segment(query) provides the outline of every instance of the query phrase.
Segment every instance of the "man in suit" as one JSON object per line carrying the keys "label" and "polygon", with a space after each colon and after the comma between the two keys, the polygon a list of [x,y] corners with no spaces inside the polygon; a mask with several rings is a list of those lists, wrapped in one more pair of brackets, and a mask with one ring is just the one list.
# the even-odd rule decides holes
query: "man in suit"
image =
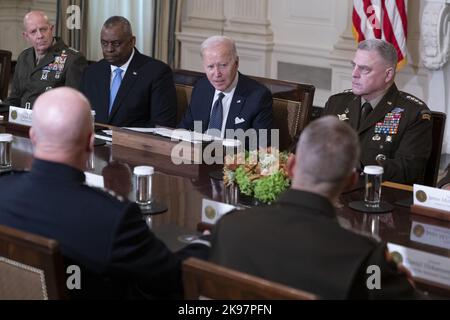
{"label": "man in suit", "polygon": [[[389,255],[385,244],[352,232],[343,228],[339,225],[333,205],[343,190],[356,182],[358,175],[354,169],[359,157],[359,140],[353,129],[339,121],[335,117],[327,116],[312,122],[303,132],[298,143],[295,158],[289,158],[287,170],[292,178],[291,189],[284,192],[273,205],[234,212],[223,217],[218,223],[213,233],[212,247],[210,259],[214,262],[252,274],[313,293],[324,299],[369,299],[408,298],[415,297],[415,292],[405,273],[400,271]],[[366,283],[372,283],[369,278],[373,273],[367,271],[369,266],[379,266],[381,289],[372,291]]]}
{"label": "man in suit", "polygon": [[425,168],[431,151],[432,128],[431,113],[426,104],[410,94],[399,91],[394,83],[397,61],[397,52],[391,44],[382,40],[373,39],[360,42],[352,63],[353,67],[352,76],[352,90],[331,96],[326,104],[323,114],[338,116],[340,120],[347,123],[358,132],[362,148],[361,159],[361,165],[380,165],[384,167],[384,179],[400,183],[411,184],[423,181]]}
{"label": "man in suit", "polygon": [[206,76],[198,80],[194,87],[190,103],[185,115],[178,127],[221,137],[234,138],[234,130],[241,129],[245,131],[249,129],[259,130],[263,129],[270,130],[272,126],[272,97],[270,92],[266,87],[238,72],[239,59],[234,41],[228,37],[220,36],[214,36],[205,40],[201,46],[202,61]]}
{"label": "man in suit", "polygon": [[69,86],[75,88],[79,88],[83,70],[87,66],[87,62],[83,55],[73,49],[68,47],[60,38],[53,38],[53,26],[44,12],[38,11],[32,11],[25,15],[23,22],[24,26],[23,35],[28,42],[32,47],[25,50],[19,55],[13,79],[11,93],[4,103],[10,105],[21,107],[32,107],[38,96],[44,92],[56,87],[65,86]]}
{"label": "man in suit", "polygon": [[101,33],[101,43],[104,59],[89,66],[84,72],[81,90],[89,99],[93,108],[96,112],[96,121],[122,127],[151,127],[157,125],[175,127],[176,123],[176,92],[174,87],[172,70],[164,63],[139,53],[135,46],[135,40],[130,23],[125,17],[115,16],[105,21]]}
{"label": "man in suit", "polygon": [[70,292],[73,296],[82,298],[181,297],[182,291],[180,265],[182,260],[190,255],[206,257],[209,249],[203,244],[192,244],[176,254],[172,253],[148,228],[137,205],[107,190],[92,188],[86,185],[83,171],[89,154],[93,148],[93,130],[89,102],[81,93],[69,88],[58,88],[42,95],[36,100],[30,137],[34,147],[34,158],[30,172],[0,177],[0,186],[3,190],[0,196],[0,223],[57,240],[64,256],[70,264],[78,265],[81,269],[81,291],[74,290]]}

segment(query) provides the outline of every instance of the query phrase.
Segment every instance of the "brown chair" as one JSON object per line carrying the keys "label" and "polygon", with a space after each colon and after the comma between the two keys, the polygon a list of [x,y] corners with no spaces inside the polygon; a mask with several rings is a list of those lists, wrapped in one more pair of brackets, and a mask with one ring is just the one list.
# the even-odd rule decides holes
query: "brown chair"
{"label": "brown chair", "polygon": [[279,129],[279,134],[280,150],[288,150],[290,146],[294,143],[295,139],[300,133],[306,125],[308,121],[307,115],[301,102],[275,98],[273,98],[273,111],[274,127]]}
{"label": "brown chair", "polygon": [[430,157],[428,161],[425,169],[424,180],[424,185],[434,187],[437,185],[437,182],[439,170],[443,139],[444,135],[446,118],[446,114],[439,112],[432,111],[432,147]]}
{"label": "brown chair", "polygon": [[0,50],[0,99],[4,100],[5,99],[7,98],[8,94],[9,83],[11,75],[11,59],[12,53],[9,51],[4,50]]}
{"label": "brown chair", "polygon": [[209,262],[193,258],[189,258],[183,262],[182,269],[185,299],[196,300],[203,298],[221,300],[316,300],[317,296],[291,287],[270,281]]}
{"label": "brown chair", "polygon": [[50,239],[12,228],[0,225],[0,300],[37,300],[60,299],[66,298],[65,280],[63,263],[58,244],[55,240]]}
{"label": "brown chair", "polygon": [[177,99],[177,124],[180,123],[183,118],[187,108],[190,102],[191,97],[193,88],[193,87],[194,86],[176,83],[175,84]]}

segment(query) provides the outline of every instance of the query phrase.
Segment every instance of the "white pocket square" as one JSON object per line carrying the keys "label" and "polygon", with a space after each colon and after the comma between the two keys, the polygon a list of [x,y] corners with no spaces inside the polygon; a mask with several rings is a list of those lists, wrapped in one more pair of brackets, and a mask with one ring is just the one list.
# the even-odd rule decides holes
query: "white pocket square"
{"label": "white pocket square", "polygon": [[235,124],[240,124],[245,122],[245,119],[244,119],[237,117],[235,119]]}

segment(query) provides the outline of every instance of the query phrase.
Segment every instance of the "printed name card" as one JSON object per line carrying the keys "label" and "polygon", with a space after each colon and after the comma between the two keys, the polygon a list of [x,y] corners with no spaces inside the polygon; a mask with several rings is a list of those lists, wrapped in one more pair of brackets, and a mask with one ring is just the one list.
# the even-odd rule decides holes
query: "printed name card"
{"label": "printed name card", "polygon": [[417,222],[413,222],[411,229],[410,240],[420,243],[450,250],[450,229],[432,225]]}
{"label": "printed name card", "polygon": [[414,278],[421,279],[434,283],[440,286],[444,286],[450,288],[450,259],[446,257],[433,254],[417,250],[394,244],[388,242],[388,249],[396,262],[401,262],[406,268],[410,270]]}
{"label": "printed name card", "polygon": [[414,205],[448,212],[450,216],[450,191],[448,190],[433,188],[414,184]]}
{"label": "printed name card", "polygon": [[227,204],[206,199],[203,199],[202,206],[202,220],[201,220],[203,223],[214,224],[224,215],[229,212],[237,208],[234,207],[234,206]]}
{"label": "printed name card", "polygon": [[9,122],[27,126],[31,126],[32,124],[32,110],[30,109],[20,108],[11,106],[9,110]]}

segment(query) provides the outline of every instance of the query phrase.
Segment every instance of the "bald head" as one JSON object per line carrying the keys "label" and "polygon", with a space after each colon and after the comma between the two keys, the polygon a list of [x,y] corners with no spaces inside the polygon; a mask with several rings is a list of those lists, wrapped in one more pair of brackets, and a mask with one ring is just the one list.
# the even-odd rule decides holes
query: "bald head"
{"label": "bald head", "polygon": [[45,160],[64,163],[78,168],[83,169],[88,155],[92,148],[92,142],[93,130],[89,102],[82,94],[75,90],[67,87],[61,87],[49,91],[43,94],[37,99],[33,108],[33,112],[32,127],[30,131],[30,136],[35,148],[34,157]]}

